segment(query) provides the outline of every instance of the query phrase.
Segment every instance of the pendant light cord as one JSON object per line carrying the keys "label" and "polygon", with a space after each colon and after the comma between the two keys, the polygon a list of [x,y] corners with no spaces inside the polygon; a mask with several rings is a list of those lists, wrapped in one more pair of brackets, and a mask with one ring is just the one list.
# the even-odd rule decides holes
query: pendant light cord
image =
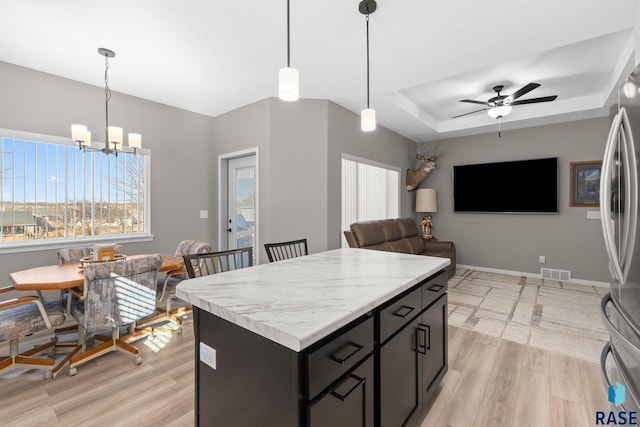
{"label": "pendant light cord", "polygon": [[109,69],[108,55],[105,55],[105,138],[107,149],[110,149],[110,144],[108,131],[109,123],[109,117],[108,104],[111,97],[111,93],[110,89],[108,85],[108,67]]}
{"label": "pendant light cord", "polygon": [[367,107],[369,110],[370,106],[370,95],[369,68],[370,70],[369,61],[369,15],[366,15],[366,38],[367,60]]}
{"label": "pendant light cord", "polygon": [[290,0],[287,0],[287,67],[290,67]]}

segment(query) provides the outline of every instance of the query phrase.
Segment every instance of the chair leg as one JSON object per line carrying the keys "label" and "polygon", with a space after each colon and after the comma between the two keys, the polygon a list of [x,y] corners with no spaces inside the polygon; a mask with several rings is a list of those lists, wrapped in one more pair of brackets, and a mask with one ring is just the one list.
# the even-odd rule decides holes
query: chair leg
{"label": "chair leg", "polygon": [[55,348],[56,343],[55,339],[48,343],[36,347],[19,354],[18,338],[10,340],[10,355],[0,361],[0,374],[1,374],[10,369],[18,369],[22,368],[27,369],[45,369],[45,378],[51,378],[55,361],[51,358],[46,358],[36,357],[50,349]]}
{"label": "chair leg", "polygon": [[112,328],[112,333],[111,337],[100,335],[94,335],[94,340],[102,341],[104,342],[77,355],[72,355],[70,362],[70,367],[69,374],[72,376],[77,373],[77,366],[87,362],[107,353],[118,351],[128,354],[134,357],[134,362],[137,366],[142,363],[142,358],[138,355],[139,351],[135,346],[129,344],[124,340],[120,336],[118,327]]}

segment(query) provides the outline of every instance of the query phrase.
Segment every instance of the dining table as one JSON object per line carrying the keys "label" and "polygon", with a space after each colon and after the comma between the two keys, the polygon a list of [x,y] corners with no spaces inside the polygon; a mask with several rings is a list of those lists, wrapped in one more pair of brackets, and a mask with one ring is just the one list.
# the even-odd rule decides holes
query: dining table
{"label": "dining table", "polygon": [[[70,264],[55,264],[35,267],[20,271],[14,272],[9,274],[9,279],[16,291],[59,291],[83,286],[84,280],[84,275],[81,263],[72,263]],[[159,270],[160,272],[164,273],[176,271],[180,271],[184,269],[184,260],[180,257],[162,254],[163,262]],[[137,255],[128,255],[126,259],[140,258],[148,255],[139,254]],[[183,274],[187,274],[186,269]]]}

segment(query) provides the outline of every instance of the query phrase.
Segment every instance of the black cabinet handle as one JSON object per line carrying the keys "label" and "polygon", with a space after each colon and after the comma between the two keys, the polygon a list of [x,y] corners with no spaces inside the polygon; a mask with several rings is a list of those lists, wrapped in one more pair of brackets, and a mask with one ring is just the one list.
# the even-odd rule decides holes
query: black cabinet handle
{"label": "black cabinet handle", "polygon": [[404,305],[399,308],[399,309],[392,313],[392,315],[397,316],[402,318],[406,318],[411,312],[415,310],[415,309],[416,308]]}
{"label": "black cabinet handle", "polygon": [[415,349],[418,353],[426,355],[428,349],[430,350],[430,325],[419,324],[415,330]]}
{"label": "black cabinet handle", "polygon": [[331,359],[341,364],[343,364],[349,359],[353,356],[365,346],[350,342],[343,347],[339,350],[330,356]]}
{"label": "black cabinet handle", "polygon": [[[331,395],[343,401],[345,401],[348,396],[357,388],[361,385],[365,383],[365,378],[361,378],[351,373],[342,383],[335,387],[335,389],[330,392]],[[353,386],[352,386],[343,394],[341,394],[336,390],[349,380],[354,380],[356,381]]]}
{"label": "black cabinet handle", "polygon": [[445,287],[442,285],[434,284],[428,288],[428,290],[434,292],[438,292]]}

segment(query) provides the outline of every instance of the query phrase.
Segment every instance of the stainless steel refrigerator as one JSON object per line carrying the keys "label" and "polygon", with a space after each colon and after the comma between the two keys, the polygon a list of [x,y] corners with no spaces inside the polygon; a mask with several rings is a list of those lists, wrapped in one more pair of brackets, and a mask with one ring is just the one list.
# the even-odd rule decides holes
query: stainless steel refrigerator
{"label": "stainless steel refrigerator", "polygon": [[[640,94],[638,90],[640,83],[640,67],[637,67],[618,92],[618,99],[612,115],[612,122],[602,164],[600,188],[600,214],[605,244],[609,259],[610,281],[610,290],[603,298],[601,304],[603,321],[610,334],[610,340],[603,349],[601,359],[603,378],[608,388],[609,400],[617,411],[640,411],[640,246],[638,230],[638,147],[640,143]],[[624,386],[624,397],[619,386]]]}

